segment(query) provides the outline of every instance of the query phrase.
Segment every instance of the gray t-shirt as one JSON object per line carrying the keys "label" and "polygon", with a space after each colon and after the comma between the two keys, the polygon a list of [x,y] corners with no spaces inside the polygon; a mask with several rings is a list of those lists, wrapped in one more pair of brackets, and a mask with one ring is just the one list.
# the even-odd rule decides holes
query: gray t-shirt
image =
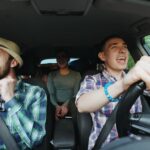
{"label": "gray t-shirt", "polygon": [[58,105],[57,102],[64,103],[64,104],[68,104],[68,103],[73,97],[74,99],[79,89],[81,77],[80,73],[72,70],[70,70],[69,74],[65,75],[61,75],[59,71],[50,72],[50,74],[48,76],[48,88],[50,95],[50,99],[53,105],[56,106]]}

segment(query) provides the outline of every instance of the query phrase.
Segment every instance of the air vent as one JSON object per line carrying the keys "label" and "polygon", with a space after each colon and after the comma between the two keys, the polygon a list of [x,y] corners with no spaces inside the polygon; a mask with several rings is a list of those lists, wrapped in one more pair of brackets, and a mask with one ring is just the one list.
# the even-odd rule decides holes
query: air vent
{"label": "air vent", "polygon": [[43,15],[64,15],[62,16],[67,15],[85,15],[88,11],[90,7],[92,4],[93,0],[31,0],[33,6],[37,12]]}

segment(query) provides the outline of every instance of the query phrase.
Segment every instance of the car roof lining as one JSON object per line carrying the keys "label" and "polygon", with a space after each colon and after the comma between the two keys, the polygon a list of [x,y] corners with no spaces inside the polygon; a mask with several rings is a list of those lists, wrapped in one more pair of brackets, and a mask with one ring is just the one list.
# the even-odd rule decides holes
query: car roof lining
{"label": "car roof lining", "polygon": [[128,33],[130,33],[129,29],[133,29],[133,25],[143,19],[143,16],[150,16],[150,9],[147,9],[146,1],[140,8],[140,12],[142,11],[145,13],[139,13],[139,4],[135,2],[131,7],[127,2],[127,0],[122,0],[121,2],[118,0],[94,0],[92,5],[86,15],[82,16],[57,16],[51,15],[43,16],[38,14],[28,0],[22,0],[22,2],[18,0],[0,0],[0,16],[1,20],[0,29],[1,36],[17,42],[23,51],[23,54],[25,59],[25,63],[30,59],[27,57],[32,55],[32,59],[35,59],[35,62],[38,62],[44,58],[55,57],[55,53],[56,49],[60,48],[64,48],[68,49],[73,57],[77,57],[86,58],[92,59],[97,58],[97,49],[94,47],[105,37],[112,34],[122,34],[122,36],[128,39]]}

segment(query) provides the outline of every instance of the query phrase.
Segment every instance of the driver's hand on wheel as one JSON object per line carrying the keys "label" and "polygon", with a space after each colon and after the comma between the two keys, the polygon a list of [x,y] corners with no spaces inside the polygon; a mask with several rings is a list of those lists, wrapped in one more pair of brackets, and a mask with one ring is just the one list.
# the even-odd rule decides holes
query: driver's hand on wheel
{"label": "driver's hand on wheel", "polygon": [[140,80],[144,81],[146,84],[147,89],[150,90],[150,57],[148,56],[143,56],[128,73],[125,77],[123,81],[124,85],[125,90],[126,89],[131,85],[136,82]]}

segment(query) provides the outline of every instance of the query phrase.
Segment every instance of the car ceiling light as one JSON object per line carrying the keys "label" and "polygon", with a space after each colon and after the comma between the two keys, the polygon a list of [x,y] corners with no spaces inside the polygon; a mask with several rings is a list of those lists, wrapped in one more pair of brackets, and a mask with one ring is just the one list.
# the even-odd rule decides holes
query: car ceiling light
{"label": "car ceiling light", "polygon": [[9,0],[12,2],[29,2],[31,0]]}
{"label": "car ceiling light", "polygon": [[91,6],[93,2],[93,0],[31,0],[31,3],[35,9],[39,14],[46,15],[63,15],[61,16],[68,15],[85,15],[87,13]]}

